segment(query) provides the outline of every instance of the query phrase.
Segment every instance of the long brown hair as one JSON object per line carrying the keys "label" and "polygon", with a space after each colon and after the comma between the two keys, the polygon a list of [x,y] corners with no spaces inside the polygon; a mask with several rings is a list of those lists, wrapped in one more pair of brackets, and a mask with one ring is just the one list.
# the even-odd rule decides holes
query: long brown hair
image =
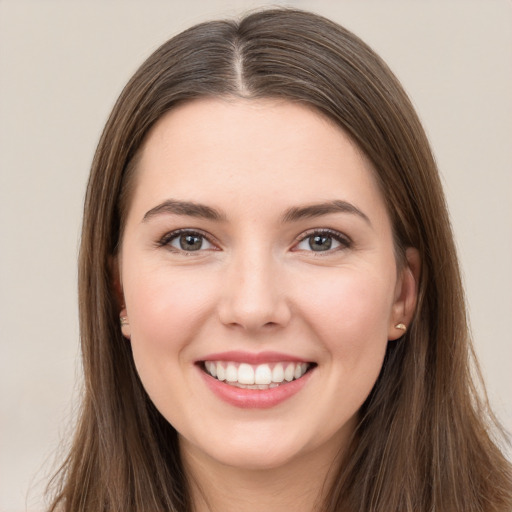
{"label": "long brown hair", "polygon": [[453,239],[443,192],[428,141],[407,95],[386,65],[365,43],[339,25],[311,13],[283,8],[253,13],[239,21],[203,22],[166,42],[141,66],[122,92],[105,127],[94,158],[86,196],[79,266],[79,306],[85,386],[81,414],[70,454],[61,469],[58,490],[50,510],[81,511],[191,511],[191,507],[174,428],[159,414],[144,391],[135,369],[130,348],[119,328],[119,305],[110,266],[117,249],[130,199],[138,151],[152,125],[178,103],[205,96],[276,97],[308,104],[336,122],[353,139],[372,163],[391,217],[398,255],[410,246],[418,249],[422,262],[417,311],[410,329],[400,340],[389,343],[381,375],[361,410],[361,419],[348,456],[323,500],[325,511],[376,512],[415,511],[512,511],[512,470],[493,436],[500,433],[486,401],[478,393],[472,375],[479,375],[469,338],[464,297]]}

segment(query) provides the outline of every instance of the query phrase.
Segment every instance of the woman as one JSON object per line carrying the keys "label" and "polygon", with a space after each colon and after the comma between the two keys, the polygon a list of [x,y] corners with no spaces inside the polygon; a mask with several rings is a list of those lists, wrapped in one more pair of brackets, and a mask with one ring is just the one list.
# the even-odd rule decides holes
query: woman
{"label": "woman", "polygon": [[405,93],[385,64],[356,36],[317,15],[292,10],[269,10],[247,16],[239,22],[214,22],[198,25],[168,41],[143,64],[123,91],[106,126],[93,163],[86,200],[80,260],[80,307],[85,384],[82,412],[72,450],[62,470],[62,483],[51,510],[156,511],[258,510],[387,511],[509,511],[512,507],[511,468],[493,438],[498,430],[486,402],[478,397],[470,372],[472,355],[458,266],[443,193],[426,137]]}

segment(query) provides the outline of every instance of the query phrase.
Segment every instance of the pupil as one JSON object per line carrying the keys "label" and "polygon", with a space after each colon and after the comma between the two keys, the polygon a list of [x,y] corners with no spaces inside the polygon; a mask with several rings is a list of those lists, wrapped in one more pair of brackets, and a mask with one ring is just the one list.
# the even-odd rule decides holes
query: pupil
{"label": "pupil", "polygon": [[184,234],[180,236],[180,244],[181,248],[188,251],[199,250],[202,245],[202,239],[200,236],[189,234]]}
{"label": "pupil", "polygon": [[317,251],[321,251],[330,250],[332,243],[332,239],[328,236],[319,235],[315,235],[309,238],[309,244],[311,249]]}

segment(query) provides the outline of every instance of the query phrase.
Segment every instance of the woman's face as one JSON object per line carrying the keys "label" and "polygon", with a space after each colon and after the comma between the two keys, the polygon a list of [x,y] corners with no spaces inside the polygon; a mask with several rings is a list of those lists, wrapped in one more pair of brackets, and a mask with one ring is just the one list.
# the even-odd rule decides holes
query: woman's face
{"label": "woman's face", "polygon": [[138,166],[119,259],[119,273],[129,324],[122,329],[130,344],[141,381],[158,410],[178,430],[183,454],[244,468],[273,468],[318,452],[332,457],[354,430],[357,414],[377,379],[388,341],[403,334],[394,324],[408,320],[414,299],[414,283],[410,269],[397,270],[390,220],[369,163],[341,130],[312,109],[285,101],[203,99],[184,104],[164,116],[152,130],[144,145]]}

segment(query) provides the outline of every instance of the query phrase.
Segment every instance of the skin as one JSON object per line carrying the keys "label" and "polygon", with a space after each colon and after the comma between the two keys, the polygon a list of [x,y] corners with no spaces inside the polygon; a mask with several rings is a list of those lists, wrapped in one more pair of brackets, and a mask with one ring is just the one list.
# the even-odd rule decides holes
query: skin
{"label": "skin", "polygon": [[[131,341],[136,366],[145,389],[163,416],[179,431],[183,462],[193,481],[192,494],[196,510],[313,510],[323,484],[354,431],[358,412],[378,377],[387,343],[404,334],[395,324],[409,322],[414,311],[419,263],[415,250],[407,250],[405,267],[397,268],[389,216],[369,163],[342,130],[308,107],[277,100],[203,99],[184,104],[163,116],[149,134],[142,149],[118,263],[124,308],[120,313],[129,319],[122,332]],[[271,408],[240,408],[221,399],[206,386],[198,362],[213,353],[233,350],[256,354],[267,351],[282,352],[315,364],[305,385],[293,396]],[[168,199],[199,203],[222,213],[220,220],[153,209]],[[331,201],[344,201],[359,211],[340,211],[282,220],[289,210]],[[199,250],[184,251],[174,230],[189,229],[199,234]],[[332,248],[319,252],[309,237],[320,232]]]}

